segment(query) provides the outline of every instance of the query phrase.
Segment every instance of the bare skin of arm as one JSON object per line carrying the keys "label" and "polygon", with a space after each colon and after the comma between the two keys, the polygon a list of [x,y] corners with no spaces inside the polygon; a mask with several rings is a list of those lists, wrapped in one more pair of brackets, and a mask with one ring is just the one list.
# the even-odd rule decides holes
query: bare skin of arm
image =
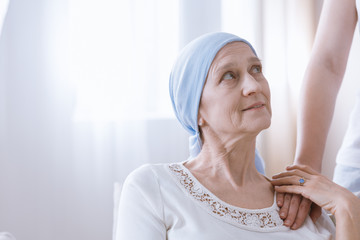
{"label": "bare skin of arm", "polygon": [[306,71],[301,93],[298,123],[298,133],[295,163],[305,164],[320,172],[323,155],[327,137],[333,114],[337,95],[343,79],[357,21],[357,16],[355,0],[345,0],[341,1],[335,0],[325,0],[321,17],[312,52],[311,58]]}
{"label": "bare skin of arm", "polygon": [[[358,198],[352,193],[346,189],[334,183],[308,166],[304,165],[295,165],[287,168],[287,171],[274,176],[271,184],[275,185],[275,190],[279,192],[284,192],[302,195],[304,198],[309,199],[324,209],[330,212],[335,216],[336,222],[336,239],[341,240],[360,240],[360,199]],[[299,184],[299,179],[301,178],[305,179],[305,183],[301,187]]]}
{"label": "bare skin of arm", "polygon": [[[298,120],[297,149],[296,149],[295,164],[305,164],[320,172],[324,150],[329,129],[333,116],[337,95],[341,85],[345,71],[355,29],[358,17],[356,10],[355,0],[325,0],[310,60],[305,74],[301,93]],[[299,228],[302,224],[309,211],[311,205],[311,201],[298,195],[284,194],[277,194],[278,204],[281,208],[280,212],[285,220],[286,225],[291,226],[293,230]],[[320,215],[320,209],[314,204],[310,215],[314,222]]]}

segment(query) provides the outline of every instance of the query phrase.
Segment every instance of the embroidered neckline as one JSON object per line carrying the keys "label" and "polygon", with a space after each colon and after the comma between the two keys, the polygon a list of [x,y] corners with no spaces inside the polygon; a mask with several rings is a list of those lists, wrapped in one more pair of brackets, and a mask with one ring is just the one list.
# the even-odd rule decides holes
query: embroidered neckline
{"label": "embroidered neckline", "polygon": [[283,221],[279,215],[279,209],[275,202],[275,196],[273,205],[271,207],[260,209],[246,209],[233,206],[219,199],[201,184],[182,163],[173,163],[168,166],[172,173],[176,178],[177,182],[185,192],[189,195],[202,207],[211,215],[219,219],[239,227],[249,230],[264,232],[287,230],[288,228],[283,225]]}

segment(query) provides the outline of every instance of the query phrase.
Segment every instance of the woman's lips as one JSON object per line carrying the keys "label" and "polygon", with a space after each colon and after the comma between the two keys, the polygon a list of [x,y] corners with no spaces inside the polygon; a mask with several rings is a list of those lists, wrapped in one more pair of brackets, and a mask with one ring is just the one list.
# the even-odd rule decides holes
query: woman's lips
{"label": "woman's lips", "polygon": [[242,110],[243,111],[245,111],[255,109],[259,109],[265,106],[265,104],[261,102],[257,103],[256,103]]}

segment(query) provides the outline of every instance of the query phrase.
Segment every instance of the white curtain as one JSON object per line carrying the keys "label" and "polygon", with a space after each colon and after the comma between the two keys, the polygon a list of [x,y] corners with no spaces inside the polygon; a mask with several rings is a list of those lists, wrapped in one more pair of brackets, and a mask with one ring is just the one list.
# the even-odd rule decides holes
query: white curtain
{"label": "white curtain", "polygon": [[113,183],[123,181],[130,171],[144,163],[179,161],[187,158],[187,135],[176,122],[168,95],[168,78],[172,64],[179,48],[179,1],[143,0],[104,0],[34,1],[14,0],[10,4],[0,44],[0,109],[1,129],[0,140],[0,231],[12,232],[17,239],[41,240],[72,239],[110,239],[112,233]]}
{"label": "white curtain", "polygon": [[[297,86],[311,44],[312,24],[312,1],[260,0],[105,0],[51,0],[14,0],[10,4],[0,41],[0,230],[13,233],[17,239],[38,240],[77,239],[110,239],[112,233],[113,183],[117,181],[121,183],[129,172],[144,163],[184,161],[188,155],[187,133],[180,126],[173,115],[168,94],[168,78],[172,64],[179,49],[192,39],[206,32],[223,30],[245,37],[253,43],[264,63],[266,76],[271,84],[274,116],[272,128],[262,135],[258,146],[268,163],[290,161],[293,153],[294,125],[292,92]],[[276,170],[268,167],[268,174]]]}

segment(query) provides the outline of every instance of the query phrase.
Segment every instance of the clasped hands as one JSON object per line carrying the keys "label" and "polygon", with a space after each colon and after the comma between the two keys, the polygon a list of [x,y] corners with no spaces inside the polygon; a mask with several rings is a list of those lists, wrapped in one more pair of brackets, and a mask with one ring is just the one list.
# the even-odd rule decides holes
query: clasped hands
{"label": "clasped hands", "polygon": [[311,201],[311,196],[316,189],[305,188],[299,184],[299,180],[303,178],[306,179],[313,179],[313,182],[320,184],[328,191],[328,187],[332,185],[328,179],[309,167],[304,165],[294,165],[286,168],[286,171],[273,176],[272,183],[275,187],[277,204],[280,208],[280,216],[284,221],[284,225],[289,227],[294,230],[295,230],[302,226],[308,214],[309,214],[314,223],[321,215],[321,207]]}

